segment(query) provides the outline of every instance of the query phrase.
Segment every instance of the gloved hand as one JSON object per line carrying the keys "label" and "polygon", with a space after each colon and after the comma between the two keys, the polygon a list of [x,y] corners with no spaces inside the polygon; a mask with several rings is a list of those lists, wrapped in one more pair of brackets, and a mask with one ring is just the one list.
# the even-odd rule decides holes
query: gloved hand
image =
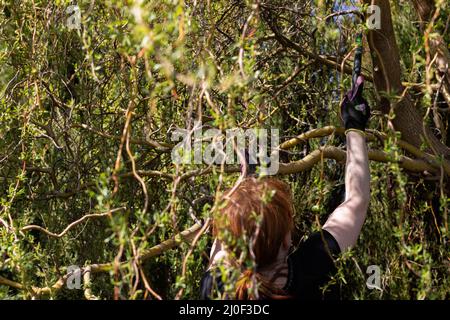
{"label": "gloved hand", "polygon": [[341,105],[341,117],[344,123],[346,132],[351,129],[360,131],[364,133],[367,123],[370,117],[370,107],[367,102],[362,95],[364,83],[364,76],[359,76],[354,89],[347,92]]}

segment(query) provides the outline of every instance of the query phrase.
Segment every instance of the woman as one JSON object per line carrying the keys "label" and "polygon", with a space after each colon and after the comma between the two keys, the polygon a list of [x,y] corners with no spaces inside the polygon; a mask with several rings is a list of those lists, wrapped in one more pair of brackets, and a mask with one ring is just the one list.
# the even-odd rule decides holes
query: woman
{"label": "woman", "polygon": [[[233,266],[241,272],[236,284],[234,293],[224,297],[234,299],[277,299],[286,298],[309,299],[336,299],[340,297],[336,285],[323,290],[336,271],[333,259],[342,252],[355,245],[365,219],[370,196],[370,180],[367,149],[364,131],[370,115],[370,108],[362,96],[363,78],[359,77],[355,91],[347,94],[341,106],[341,113],[346,129],[347,154],[345,180],[346,200],[333,211],[320,231],[313,234],[293,252],[291,246],[291,234],[294,228],[293,217],[293,205],[290,191],[287,185],[275,178],[247,178],[235,188],[225,193],[224,204],[214,225],[215,240],[211,251],[210,265],[201,282],[201,295],[205,300],[214,296],[213,291],[226,292],[221,274],[218,270],[220,265]],[[244,261],[250,257],[254,265],[245,265]]]}

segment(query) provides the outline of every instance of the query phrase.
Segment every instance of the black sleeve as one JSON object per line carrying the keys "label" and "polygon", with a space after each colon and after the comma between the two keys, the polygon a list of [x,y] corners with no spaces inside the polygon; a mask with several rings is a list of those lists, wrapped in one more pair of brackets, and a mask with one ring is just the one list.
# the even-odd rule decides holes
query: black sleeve
{"label": "black sleeve", "polygon": [[286,289],[297,298],[308,300],[322,300],[339,299],[339,289],[337,285],[330,285],[324,293],[322,289],[328,284],[332,276],[336,274],[336,269],[333,258],[337,256],[341,251],[337,242],[331,234],[325,230],[322,231],[313,233],[306,241],[299,246],[299,248],[288,257],[289,273],[288,284],[287,282]]}
{"label": "black sleeve", "polygon": [[204,273],[204,274],[201,280],[200,285],[200,299],[204,300],[208,300],[212,299],[213,293],[213,288],[214,290],[218,290],[221,292],[223,289],[223,284],[221,280],[221,276],[219,275],[213,276],[213,274],[209,270]]}
{"label": "black sleeve", "polygon": [[200,285],[200,299],[205,300],[209,300],[211,297],[213,284],[213,280],[214,280],[210,272],[208,271],[206,271],[201,280]]}

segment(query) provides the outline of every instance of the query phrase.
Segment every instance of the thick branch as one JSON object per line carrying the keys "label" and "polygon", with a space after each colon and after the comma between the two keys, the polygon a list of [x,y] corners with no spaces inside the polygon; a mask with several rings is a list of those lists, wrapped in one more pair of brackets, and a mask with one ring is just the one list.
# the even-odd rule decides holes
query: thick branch
{"label": "thick branch", "polygon": [[[346,152],[336,147],[328,146],[315,150],[302,159],[288,164],[280,164],[279,173],[282,174],[289,174],[296,173],[310,169],[322,159],[333,159],[340,162],[346,161]],[[437,170],[425,161],[421,160],[415,160],[401,155],[399,160],[391,159],[387,153],[377,150],[369,150],[369,159],[374,161],[387,163],[390,162],[397,162],[400,167],[412,172],[422,172],[426,171],[431,172],[436,172]]]}
{"label": "thick branch", "polygon": [[[402,133],[402,139],[418,148],[427,140],[433,148],[446,157],[450,156],[450,149],[437,139],[428,127],[425,128],[426,136],[422,130],[423,124],[422,118],[418,111],[415,107],[409,94],[405,89],[401,81],[401,72],[399,51],[395,37],[389,1],[387,0],[363,0],[363,3],[377,5],[381,8],[381,30],[370,30],[368,34],[368,38],[372,56],[373,72],[374,83],[382,112],[388,115],[391,110],[391,102],[395,113],[395,117],[392,121],[394,128]],[[392,97],[398,97],[399,101],[393,101]]]}
{"label": "thick branch", "polygon": [[[291,139],[284,142],[280,145],[280,149],[286,150],[291,148],[300,143],[308,140],[314,138],[321,138],[333,134],[337,134],[344,135],[345,131],[344,128],[339,128],[332,126],[327,126],[325,127],[311,130],[307,132],[303,133],[296,137]],[[442,162],[437,159],[433,156],[419,149],[405,141],[401,140],[397,140],[396,142],[399,147],[421,160],[424,160],[430,165],[436,169],[440,169],[441,165],[444,167],[444,170],[449,177],[450,175],[450,166],[448,162]],[[383,140],[387,139],[387,135],[383,133],[373,130],[368,130],[366,133],[368,141],[374,141]]]}
{"label": "thick branch", "polygon": [[[450,99],[448,96],[448,87],[450,87],[450,53],[445,42],[443,38],[440,34],[434,33],[433,37],[429,39],[429,43],[431,51],[431,56],[433,57],[436,55],[435,63],[436,67],[441,74],[446,74],[446,79],[444,87],[444,98],[450,107]],[[411,0],[418,14],[420,20],[421,26],[421,30],[426,33],[427,25],[432,19],[434,13],[436,9],[435,5],[435,1],[431,0]]]}

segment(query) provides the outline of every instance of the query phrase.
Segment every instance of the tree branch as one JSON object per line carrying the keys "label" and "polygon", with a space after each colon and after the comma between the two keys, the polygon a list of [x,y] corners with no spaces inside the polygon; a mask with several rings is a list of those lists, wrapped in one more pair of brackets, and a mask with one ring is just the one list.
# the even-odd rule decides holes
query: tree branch
{"label": "tree branch", "polygon": [[[149,146],[156,149],[157,150],[163,152],[170,152],[173,146],[169,144],[152,140],[134,139],[129,139],[130,143],[140,145],[144,145]],[[103,137],[120,141],[122,137],[121,136],[117,136],[106,133],[93,128],[85,124],[75,124],[71,126],[77,128],[82,128]]]}
{"label": "tree branch", "polygon": [[[139,262],[141,263],[153,257],[161,254],[169,250],[178,246],[182,243],[192,241],[202,229],[203,225],[195,224],[190,228],[159,244],[145,251],[138,258]],[[49,287],[32,287],[31,290],[32,294],[36,296],[46,295],[58,291],[63,287],[71,273],[70,272],[57,280],[53,286]],[[108,272],[113,269],[113,263],[107,263],[103,264],[93,264],[86,266],[81,269],[81,272],[84,276],[85,283],[90,281],[90,275],[93,273],[97,273]],[[23,290],[28,289],[20,283],[19,283],[0,276],[0,285],[4,285],[15,288],[19,290]],[[85,293],[86,298],[95,298],[89,289]],[[121,267],[128,263],[127,261],[121,263]]]}
{"label": "tree branch", "polygon": [[64,236],[68,231],[77,225],[88,219],[93,218],[103,217],[115,212],[118,211],[126,209],[125,207],[121,207],[119,208],[115,208],[103,213],[99,213],[89,214],[85,215],[79,219],[69,224],[61,233],[57,234],[50,231],[40,226],[36,225],[29,225],[22,228],[21,227],[21,231],[38,230],[52,237],[60,238]]}

